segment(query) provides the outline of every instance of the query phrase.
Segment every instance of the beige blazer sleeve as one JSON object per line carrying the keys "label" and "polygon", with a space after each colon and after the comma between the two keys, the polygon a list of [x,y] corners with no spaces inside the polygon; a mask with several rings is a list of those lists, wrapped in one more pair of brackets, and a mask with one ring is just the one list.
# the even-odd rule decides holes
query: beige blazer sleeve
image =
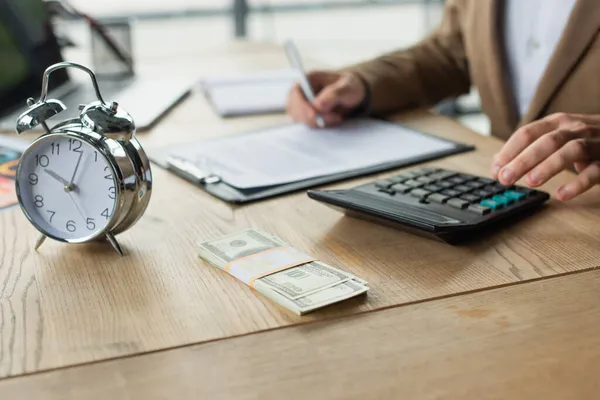
{"label": "beige blazer sleeve", "polygon": [[344,70],[356,74],[367,84],[370,94],[367,112],[373,115],[381,115],[408,108],[431,106],[446,98],[466,93],[470,90],[471,83],[468,64],[465,51],[458,4],[461,0],[450,0],[446,4],[442,22],[433,33],[417,44],[410,48],[386,54],[375,59],[349,67]]}

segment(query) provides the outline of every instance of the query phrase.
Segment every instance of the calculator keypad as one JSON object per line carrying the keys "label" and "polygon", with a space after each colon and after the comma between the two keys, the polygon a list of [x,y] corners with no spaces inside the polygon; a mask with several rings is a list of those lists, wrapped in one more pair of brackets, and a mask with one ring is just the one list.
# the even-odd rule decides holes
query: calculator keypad
{"label": "calculator keypad", "polygon": [[397,196],[410,196],[417,199],[424,204],[438,204],[482,216],[492,213],[518,203],[528,197],[532,191],[526,188],[513,186],[507,187],[491,179],[428,167],[415,170],[407,171],[383,180],[378,181],[374,184],[380,191],[389,195],[393,198]]}

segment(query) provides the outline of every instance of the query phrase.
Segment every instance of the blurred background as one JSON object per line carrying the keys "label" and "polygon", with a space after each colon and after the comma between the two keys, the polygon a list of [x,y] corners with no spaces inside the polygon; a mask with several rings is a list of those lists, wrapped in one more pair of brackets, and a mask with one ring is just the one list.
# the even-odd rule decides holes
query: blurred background
{"label": "blurred background", "polygon": [[[168,37],[161,37],[161,31],[167,32],[166,27],[175,24],[180,30],[189,31],[190,40],[194,41],[194,53],[201,46],[212,49],[235,38],[240,38],[264,42],[279,43],[288,38],[294,39],[304,57],[318,61],[322,65],[334,68],[376,56],[383,52],[410,46],[428,34],[440,21],[444,4],[444,0],[167,0],[71,0],[73,6],[98,18],[101,22],[127,19],[134,22],[137,34],[142,41],[151,39],[161,48],[161,42],[168,43]],[[485,116],[480,114],[477,93],[437,106],[439,112],[457,117],[463,123],[482,134],[489,134],[489,124]],[[180,42],[178,52],[185,52],[186,44]]]}
{"label": "blurred background", "polygon": [[[21,49],[26,49],[27,57],[38,60],[29,64],[42,68],[57,61],[45,57],[59,58],[57,46],[63,47],[62,57],[91,65],[97,71],[107,74],[116,59],[97,30],[92,35],[88,22],[94,19],[107,28],[121,46],[132,53],[133,65],[129,63],[127,71],[163,69],[153,76],[189,76],[190,81],[225,76],[236,70],[253,70],[247,57],[242,57],[249,47],[236,42],[247,40],[260,45],[252,47],[254,56],[269,46],[272,55],[262,54],[263,69],[278,63],[272,57],[274,46],[293,38],[308,69],[332,69],[369,59],[386,52],[411,46],[431,32],[439,23],[443,15],[444,0],[101,0],[45,0],[45,5],[39,0],[0,0],[0,12],[6,11],[4,22],[10,29],[4,32],[0,23],[0,49],[3,55],[0,59],[0,86],[23,94],[0,97],[0,103],[10,101],[21,104],[20,96],[27,92],[25,85],[38,85],[37,79],[24,79],[15,73],[41,75],[41,71],[29,72]],[[480,111],[478,94],[474,91],[469,95],[446,101],[436,106],[436,111],[454,117],[480,134],[489,134],[489,121]],[[46,29],[44,7],[51,11],[53,29]],[[126,64],[118,61],[112,75],[117,76]],[[58,42],[46,38],[46,32],[53,32],[58,36]],[[20,23],[10,16],[27,15]],[[279,58],[284,58],[283,47]]]}

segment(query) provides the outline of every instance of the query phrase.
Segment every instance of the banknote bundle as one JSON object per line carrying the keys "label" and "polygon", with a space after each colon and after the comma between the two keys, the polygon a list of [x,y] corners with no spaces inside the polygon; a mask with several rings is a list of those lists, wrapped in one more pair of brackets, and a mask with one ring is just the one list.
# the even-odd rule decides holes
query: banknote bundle
{"label": "banknote bundle", "polygon": [[215,266],[227,272],[255,289],[273,301],[299,315],[363,294],[368,290],[367,282],[353,275],[316,260],[292,247],[280,239],[257,229],[248,229],[198,244],[198,255]]}

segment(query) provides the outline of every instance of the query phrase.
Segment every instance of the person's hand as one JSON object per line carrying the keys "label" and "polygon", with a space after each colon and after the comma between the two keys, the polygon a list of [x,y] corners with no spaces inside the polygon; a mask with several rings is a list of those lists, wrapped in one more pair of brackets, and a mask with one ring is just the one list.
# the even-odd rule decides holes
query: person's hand
{"label": "person's hand", "polygon": [[558,113],[549,116],[524,126],[517,130],[506,143],[499,153],[495,155],[492,164],[492,176],[505,185],[510,185],[526,175],[527,184],[531,187],[536,187],[544,183],[563,170],[574,166],[578,176],[558,189],[557,194],[558,199],[564,201],[569,200],[591,188],[600,181],[600,115],[586,115]]}
{"label": "person's hand", "polygon": [[326,126],[337,125],[363,101],[366,95],[365,83],[353,74],[322,71],[312,71],[307,76],[313,90],[316,94],[313,106],[305,98],[299,85],[295,85],[288,96],[287,111],[294,121],[303,123],[315,128],[317,112],[321,114]]}

